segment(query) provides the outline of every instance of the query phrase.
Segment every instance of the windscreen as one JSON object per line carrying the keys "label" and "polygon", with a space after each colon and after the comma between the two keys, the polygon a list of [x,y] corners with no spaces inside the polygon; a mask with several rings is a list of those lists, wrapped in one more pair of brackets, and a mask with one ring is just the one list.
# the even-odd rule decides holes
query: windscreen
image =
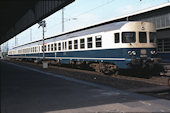
{"label": "windscreen", "polygon": [[139,42],[142,43],[147,43],[147,37],[146,32],[139,32]]}
{"label": "windscreen", "polygon": [[134,32],[122,32],[122,43],[135,43],[136,41],[136,33]]}

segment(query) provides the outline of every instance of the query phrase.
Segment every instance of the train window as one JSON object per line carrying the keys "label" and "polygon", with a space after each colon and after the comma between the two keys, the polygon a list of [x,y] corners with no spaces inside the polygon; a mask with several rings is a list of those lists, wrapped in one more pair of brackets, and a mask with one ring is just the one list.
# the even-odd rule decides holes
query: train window
{"label": "train window", "polygon": [[156,32],[150,32],[149,35],[150,39],[150,43],[156,43]]}
{"label": "train window", "polygon": [[67,42],[65,42],[65,50],[67,50]]}
{"label": "train window", "polygon": [[147,43],[147,39],[146,32],[139,32],[139,42],[142,43]]}
{"label": "train window", "polygon": [[35,51],[35,47],[32,48],[34,54]]}
{"label": "train window", "polygon": [[80,39],[80,47],[81,49],[85,48],[85,39]]}
{"label": "train window", "polygon": [[58,43],[58,49],[60,52],[61,48],[61,43]]}
{"label": "train window", "polygon": [[95,35],[96,43],[96,47],[102,47],[102,36],[100,35],[96,36]]}
{"label": "train window", "polygon": [[78,40],[74,40],[74,49],[78,49]]}
{"label": "train window", "polygon": [[72,48],[72,41],[69,41],[69,50],[73,49]]}
{"label": "train window", "polygon": [[47,47],[45,44],[44,47],[44,51],[48,50],[46,49]]}
{"label": "train window", "polygon": [[55,50],[54,49],[53,44],[51,44],[51,51]]}
{"label": "train window", "polygon": [[43,53],[43,46],[41,46],[42,51]]}
{"label": "train window", "polygon": [[65,45],[63,41],[62,44],[62,49],[65,50]]}
{"label": "train window", "polygon": [[36,47],[34,47],[34,52],[36,52]]}
{"label": "train window", "polygon": [[57,49],[57,43],[54,43],[54,51],[58,50]]}
{"label": "train window", "polygon": [[48,51],[50,51],[50,45],[48,45]]}
{"label": "train window", "polygon": [[135,43],[136,41],[136,33],[134,32],[122,32],[122,43]]}
{"label": "train window", "polygon": [[119,43],[120,39],[119,37],[119,33],[116,33],[114,34],[115,38],[115,43]]}
{"label": "train window", "polygon": [[87,42],[88,48],[92,48],[93,47],[92,44],[92,37],[88,37],[90,38],[87,38]]}

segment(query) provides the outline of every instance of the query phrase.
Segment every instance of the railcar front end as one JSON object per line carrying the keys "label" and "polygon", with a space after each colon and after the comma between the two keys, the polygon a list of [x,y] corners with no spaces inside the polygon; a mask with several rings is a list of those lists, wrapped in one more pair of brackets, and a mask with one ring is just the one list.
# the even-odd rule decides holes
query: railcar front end
{"label": "railcar front end", "polygon": [[[157,74],[161,72],[159,71],[163,71],[163,69],[161,65],[160,66],[161,59],[157,57],[157,53],[156,36],[156,31],[154,26],[153,25],[153,24],[146,22],[137,22],[136,25],[132,23],[131,25],[127,26],[124,27],[126,28],[122,28],[121,37],[122,47],[122,56],[126,59],[124,63],[122,64],[122,68],[127,69],[132,69],[135,71],[139,71],[139,70],[147,72],[152,72],[150,73]],[[121,64],[119,67],[121,68]]]}

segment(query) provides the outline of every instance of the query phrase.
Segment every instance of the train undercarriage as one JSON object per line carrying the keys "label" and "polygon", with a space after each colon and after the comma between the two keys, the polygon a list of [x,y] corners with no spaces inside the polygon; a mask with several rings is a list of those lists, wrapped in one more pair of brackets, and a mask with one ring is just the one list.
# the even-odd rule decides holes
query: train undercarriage
{"label": "train undercarriage", "polygon": [[[63,63],[62,60],[52,60],[46,59],[45,62],[48,62],[49,65],[57,65],[64,66],[81,69],[90,70],[97,71],[95,72],[106,74],[104,75],[115,76],[119,74],[122,75],[133,76],[149,78],[149,77],[159,75],[161,71],[162,72],[164,71],[163,67],[160,65],[159,64],[159,60],[161,59],[135,59],[131,60],[131,62],[127,64],[130,68],[126,69],[122,69],[118,67],[118,66],[113,63],[101,62],[83,61],[68,60],[68,63]],[[42,63],[42,60],[38,59],[16,59],[19,60],[30,61],[36,63]]]}

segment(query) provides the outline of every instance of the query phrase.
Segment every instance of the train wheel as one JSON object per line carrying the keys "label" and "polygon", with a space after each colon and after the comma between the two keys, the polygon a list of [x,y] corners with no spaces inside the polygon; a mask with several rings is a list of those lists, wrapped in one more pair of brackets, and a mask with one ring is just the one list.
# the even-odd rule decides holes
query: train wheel
{"label": "train wheel", "polygon": [[101,63],[92,63],[88,66],[92,68],[97,72],[102,73],[107,75],[111,75],[119,73],[118,72],[118,67],[117,66],[113,64]]}

